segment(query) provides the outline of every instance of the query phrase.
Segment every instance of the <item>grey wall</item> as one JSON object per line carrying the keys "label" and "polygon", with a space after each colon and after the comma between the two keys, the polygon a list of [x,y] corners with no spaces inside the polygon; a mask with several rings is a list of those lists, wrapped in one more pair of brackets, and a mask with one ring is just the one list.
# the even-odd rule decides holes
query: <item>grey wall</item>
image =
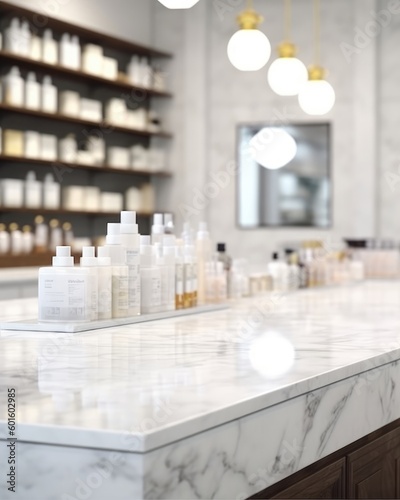
{"label": "grey wall", "polygon": [[[236,28],[235,17],[245,2],[218,2],[226,7],[217,14],[215,3],[202,0],[191,11],[171,12],[157,6],[155,18],[155,42],[167,47],[176,54],[172,85],[177,97],[168,117],[176,134],[171,160],[178,175],[168,190],[162,190],[162,205],[173,207],[178,215],[189,214],[194,221],[204,217],[209,222],[214,239],[225,240],[234,255],[255,257],[254,263],[266,262],[269,254],[280,242],[295,239],[321,238],[325,240],[338,239],[344,235],[371,236],[377,233],[376,186],[376,143],[375,139],[376,113],[376,40],[369,44],[349,62],[344,56],[340,44],[353,42],[356,26],[363,27],[371,17],[370,11],[375,9],[375,0],[322,0],[322,62],[329,70],[329,79],[336,91],[337,101],[333,111],[319,120],[333,123],[332,165],[334,218],[332,230],[281,229],[239,230],[235,225],[235,175],[225,174],[235,163],[235,125],[241,122],[262,121],[269,123],[288,121],[304,122],[319,121],[305,115],[300,109],[295,98],[282,98],[273,94],[268,85],[266,69],[253,73],[241,73],[231,66],[226,55],[226,44]],[[293,2],[294,18],[293,39],[301,47],[300,56],[307,65],[312,62],[312,3],[308,0],[297,0]],[[282,40],[282,2],[278,0],[263,1],[257,0],[254,7],[266,17],[263,27],[274,47]],[[219,175],[221,189],[215,188],[214,176]],[[198,190],[207,192],[205,201],[200,200]]]}

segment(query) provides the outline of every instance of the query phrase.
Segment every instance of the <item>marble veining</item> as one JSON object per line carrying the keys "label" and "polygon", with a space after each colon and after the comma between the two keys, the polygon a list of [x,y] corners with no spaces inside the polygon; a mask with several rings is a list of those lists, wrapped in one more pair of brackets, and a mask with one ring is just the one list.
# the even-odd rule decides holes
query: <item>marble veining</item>
{"label": "marble veining", "polygon": [[[308,401],[303,429],[309,429],[321,402],[312,395],[315,390],[390,362],[400,359],[400,345],[397,333],[400,329],[400,282],[373,282],[339,288],[304,291],[285,295],[271,294],[258,298],[239,301],[230,310],[145,324],[131,325],[73,335],[3,332],[0,341],[1,378],[17,388],[19,401],[19,437],[24,441],[138,452],[146,452],[307,393]],[[29,317],[36,301],[30,300],[5,303],[1,320]],[[319,446],[322,451],[352,391],[337,402]],[[0,405],[4,409],[5,395],[4,390],[0,396]]]}
{"label": "marble veining", "polygon": [[[348,287],[306,291],[282,296],[274,295],[237,302],[231,310],[184,318],[69,336],[13,334],[1,337],[0,359],[2,387],[15,385],[18,392],[18,438],[19,489],[16,497],[6,491],[0,478],[0,498],[7,500],[66,500],[88,498],[93,500],[186,499],[244,499],[400,417],[400,354],[397,336],[400,329],[400,282],[368,282]],[[32,302],[7,304],[7,317],[31,313]],[[0,452],[0,471],[5,469],[5,454]],[[5,414],[3,393],[1,416]]]}

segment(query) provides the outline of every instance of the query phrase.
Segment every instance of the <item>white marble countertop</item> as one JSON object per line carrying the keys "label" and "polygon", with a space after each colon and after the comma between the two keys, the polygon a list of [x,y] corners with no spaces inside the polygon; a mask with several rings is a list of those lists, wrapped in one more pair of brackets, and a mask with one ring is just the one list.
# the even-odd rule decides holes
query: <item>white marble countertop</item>
{"label": "white marble countertop", "polygon": [[38,277],[38,273],[39,267],[23,267],[19,268],[0,268],[0,286],[4,284],[15,284],[23,282],[36,282]]}
{"label": "white marble countertop", "polygon": [[[314,289],[283,295],[276,294],[235,302],[230,310],[71,335],[3,332],[0,338],[0,417],[4,419],[6,387],[16,387],[18,399],[18,439],[23,441],[139,452],[146,452],[187,437],[371,369],[400,359],[400,281],[387,282],[371,282],[340,288]],[[35,315],[36,303],[34,299],[0,302],[0,321],[30,318]],[[128,433],[131,438],[128,446],[124,438]],[[4,433],[4,424],[0,429],[0,438]]]}

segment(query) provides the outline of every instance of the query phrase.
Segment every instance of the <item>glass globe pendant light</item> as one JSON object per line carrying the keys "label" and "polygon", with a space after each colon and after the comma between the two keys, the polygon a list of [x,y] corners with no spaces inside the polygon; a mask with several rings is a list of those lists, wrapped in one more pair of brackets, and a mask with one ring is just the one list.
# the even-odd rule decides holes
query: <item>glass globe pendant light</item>
{"label": "glass globe pendant light", "polygon": [[249,143],[251,158],[263,167],[271,170],[275,170],[281,168],[289,163],[295,158],[297,151],[297,144],[294,138],[286,131],[282,128],[278,127],[267,127],[262,129],[252,137]]}
{"label": "glass globe pendant light", "polygon": [[284,15],[285,21],[285,41],[278,46],[278,57],[271,65],[268,72],[268,81],[270,86],[275,93],[281,96],[293,96],[298,94],[301,88],[307,80],[308,76],[306,67],[296,56],[297,48],[294,44],[290,42],[291,22],[291,0],[285,0],[285,11]]}
{"label": "glass globe pendant light", "polygon": [[258,71],[267,64],[271,54],[271,45],[266,35],[256,28],[263,22],[263,17],[253,10],[253,0],[248,0],[247,5],[247,9],[238,15],[237,19],[240,29],[233,35],[229,41],[227,49],[228,58],[234,67],[242,71]]}
{"label": "glass globe pendant light", "polygon": [[170,9],[188,9],[194,6],[200,0],[158,0],[161,4]]}
{"label": "glass globe pendant light", "polygon": [[319,0],[314,0],[314,26],[315,64],[309,67],[308,72],[308,81],[302,87],[298,96],[299,105],[303,111],[310,115],[323,115],[327,113],[333,108],[335,101],[335,92],[330,83],[325,80],[326,70],[319,65],[320,55],[320,46],[319,48],[320,32],[319,22],[320,16],[320,7]]}

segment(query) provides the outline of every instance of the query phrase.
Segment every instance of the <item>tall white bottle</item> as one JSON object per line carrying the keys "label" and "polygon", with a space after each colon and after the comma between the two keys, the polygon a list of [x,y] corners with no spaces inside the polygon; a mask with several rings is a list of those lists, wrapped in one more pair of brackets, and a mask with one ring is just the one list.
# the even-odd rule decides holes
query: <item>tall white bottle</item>
{"label": "tall white bottle", "polygon": [[111,261],[107,247],[98,247],[98,259],[97,257],[98,265],[98,320],[107,320],[112,318],[112,272]]}
{"label": "tall white bottle", "polygon": [[155,213],[153,216],[153,222],[151,234],[151,242],[152,244],[159,243],[161,244],[163,239],[164,231],[163,218],[163,214],[159,213]]}
{"label": "tall white bottle", "polygon": [[158,312],[161,306],[161,274],[160,270],[156,265],[154,252],[151,243],[150,236],[140,236],[140,252],[141,286],[141,314],[148,314]]}
{"label": "tall white bottle", "polygon": [[18,68],[19,67],[13,66],[10,70],[8,74],[4,78],[4,99],[5,103],[14,106],[22,107],[24,104],[24,99],[25,95],[24,89],[25,85]]}
{"label": "tall white bottle", "polygon": [[43,34],[42,51],[42,61],[53,65],[58,63],[58,46],[57,42],[53,38],[53,34],[50,29],[46,29]]}
{"label": "tall white bottle", "polygon": [[212,261],[212,245],[206,222],[199,222],[199,229],[197,233],[196,244],[197,273],[197,301],[200,306],[206,303],[206,263]]}
{"label": "tall white bottle", "polygon": [[140,276],[140,236],[138,232],[138,226],[136,222],[136,212],[132,211],[121,211],[121,223],[120,227],[121,237],[121,244],[126,247],[127,255],[127,263],[129,270],[129,316],[135,316],[140,314],[141,310],[140,302],[141,294],[140,287],[141,283]]}
{"label": "tall white bottle", "polygon": [[40,103],[41,105],[40,97],[41,91],[40,84],[37,82],[35,72],[29,72],[27,76],[25,87],[25,106],[27,109],[38,110],[40,109]]}
{"label": "tall white bottle", "polygon": [[112,314],[113,318],[123,318],[128,317],[129,297],[129,270],[127,264],[126,248],[121,243],[120,224],[114,223],[108,223],[107,225],[106,248],[108,249],[111,261],[112,271]]}
{"label": "tall white bottle", "polygon": [[43,79],[42,89],[41,104],[41,111],[49,113],[56,113],[58,109],[58,105],[57,88],[53,85],[51,77],[47,75]]}
{"label": "tall white bottle", "polygon": [[289,268],[286,262],[279,260],[279,255],[276,251],[272,255],[272,259],[268,265],[268,273],[272,278],[274,291],[287,291],[288,289]]}
{"label": "tall white bottle", "polygon": [[24,56],[26,57],[30,57],[31,43],[31,33],[30,29],[29,24],[27,21],[23,21],[21,25],[20,35],[19,54]]}
{"label": "tall white bottle", "polygon": [[11,52],[15,54],[20,54],[21,52],[20,44],[21,38],[21,26],[20,22],[18,18],[12,18],[9,27],[5,29],[4,36],[4,46],[5,50]]}
{"label": "tall white bottle", "polygon": [[165,234],[163,240],[163,255],[165,264],[167,268],[168,276],[168,280],[167,311],[176,310],[176,252],[175,248],[176,246],[176,237],[171,234]]}
{"label": "tall white bottle", "polygon": [[161,281],[161,302],[159,311],[164,311],[168,310],[168,302],[169,296],[168,291],[169,282],[168,267],[166,266],[165,259],[163,255],[163,249],[160,243],[155,243],[153,247],[154,255],[155,253],[156,265],[160,269]]}
{"label": "tall white bottle", "polygon": [[95,321],[98,320],[98,262],[95,256],[95,247],[91,246],[82,247],[82,256],[80,259],[80,264],[81,268],[88,268],[90,275],[90,289],[91,311],[91,321]]}
{"label": "tall white bottle", "polygon": [[71,254],[71,248],[66,246],[59,246],[56,250],[56,255],[53,259],[53,263],[52,267],[46,267],[39,269],[39,281],[38,316],[39,322],[73,323],[80,322],[89,322],[91,317],[90,276],[90,271],[86,268],[74,267],[74,260]]}

